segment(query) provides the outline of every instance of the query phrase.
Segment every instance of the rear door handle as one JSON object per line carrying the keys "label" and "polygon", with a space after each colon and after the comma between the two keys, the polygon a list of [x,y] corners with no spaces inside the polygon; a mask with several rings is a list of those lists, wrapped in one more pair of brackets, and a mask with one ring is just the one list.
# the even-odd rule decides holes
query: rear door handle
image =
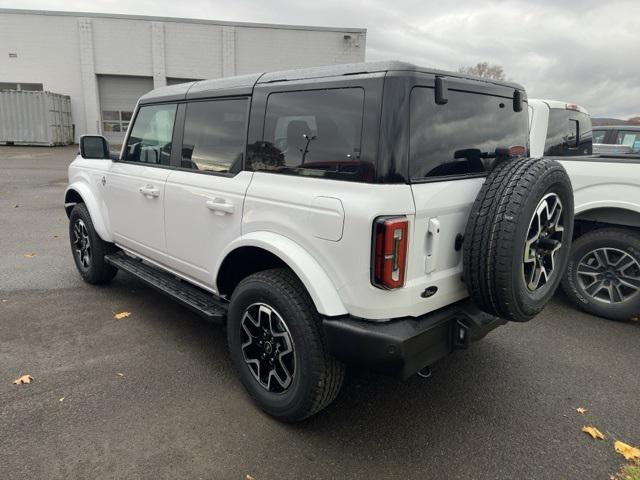
{"label": "rear door handle", "polygon": [[152,185],[147,185],[139,188],[140,193],[149,198],[155,198],[159,196],[160,192],[160,190]]}
{"label": "rear door handle", "polygon": [[205,202],[207,208],[213,211],[218,215],[233,214],[235,210],[234,204],[228,203],[225,199],[219,198],[210,199]]}

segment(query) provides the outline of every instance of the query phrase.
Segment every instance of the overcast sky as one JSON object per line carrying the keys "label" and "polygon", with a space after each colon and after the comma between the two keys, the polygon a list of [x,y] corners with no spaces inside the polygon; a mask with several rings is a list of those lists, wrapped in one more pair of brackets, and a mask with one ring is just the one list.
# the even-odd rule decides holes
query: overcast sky
{"label": "overcast sky", "polygon": [[452,0],[182,0],[0,0],[0,7],[98,12],[185,17],[237,21],[367,28],[367,61],[395,59],[443,69],[457,70],[460,66],[486,61],[503,65],[508,78],[524,85],[530,98],[537,97],[571,101],[585,106],[593,116],[611,116],[623,118],[640,115],[640,0],[516,0],[512,1]]}

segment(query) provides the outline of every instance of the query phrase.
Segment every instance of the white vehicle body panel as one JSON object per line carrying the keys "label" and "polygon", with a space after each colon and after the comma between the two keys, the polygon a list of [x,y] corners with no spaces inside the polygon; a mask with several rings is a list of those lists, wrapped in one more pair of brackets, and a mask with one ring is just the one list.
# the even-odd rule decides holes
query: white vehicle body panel
{"label": "white vehicle body panel", "polygon": [[244,196],[254,173],[245,171],[233,177],[203,174],[173,169],[168,177],[165,188],[165,209],[164,216],[166,244],[166,256],[165,261],[168,266],[206,285],[214,286],[215,278],[214,266],[219,264],[221,252],[234,240],[241,236],[241,230]]}
{"label": "white vehicle body panel", "polygon": [[243,247],[256,247],[261,248],[275,255],[287,264],[300,279],[309,293],[319,313],[329,316],[339,316],[349,313],[338,294],[333,281],[329,277],[323,267],[301,246],[284,236],[270,231],[254,231],[236,239],[221,253],[219,262],[214,270],[218,271],[224,258],[233,251]]}
{"label": "white vehicle body panel", "polygon": [[68,169],[69,184],[65,191],[65,199],[68,192],[73,191],[77,192],[82,198],[89,211],[95,229],[98,234],[103,240],[111,242],[114,241],[106,207],[103,190],[101,187],[101,179],[111,166],[113,162],[110,160],[86,160],[79,156],[71,163]]}
{"label": "white vehicle body panel", "polygon": [[580,161],[574,160],[560,161],[570,175],[574,191],[575,211],[576,216],[587,211],[600,208],[619,208],[640,213],[640,163],[624,162],[601,162],[590,160]]}
{"label": "white vehicle body panel", "polygon": [[165,185],[168,176],[171,170],[163,168],[151,168],[142,164],[133,164],[121,162],[112,162],[110,168],[104,173],[105,178],[101,186],[104,192],[105,204],[109,219],[113,238],[115,243],[129,248],[157,261],[162,261],[166,251],[164,221]]}

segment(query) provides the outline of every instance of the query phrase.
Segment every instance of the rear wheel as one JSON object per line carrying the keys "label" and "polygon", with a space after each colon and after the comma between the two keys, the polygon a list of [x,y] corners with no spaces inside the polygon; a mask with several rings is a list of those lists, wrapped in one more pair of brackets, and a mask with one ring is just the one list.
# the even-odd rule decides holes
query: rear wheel
{"label": "rear wheel", "polygon": [[283,269],[273,269],[254,274],[242,280],[233,293],[228,314],[227,334],[231,357],[245,387],[251,396],[264,411],[281,420],[291,422],[300,421],[326,407],[338,395],[344,376],[344,366],[329,354],[326,347],[320,318],[308,294],[301,283],[290,271]]}
{"label": "rear wheel", "polygon": [[628,320],[640,313],[640,235],[627,230],[616,228],[607,228],[590,232],[577,239],[574,244],[562,284],[563,289],[573,303],[581,309],[595,315],[616,320]]}
{"label": "rear wheel", "polygon": [[527,321],[541,311],[553,295],[561,280],[570,250],[573,227],[573,193],[568,175],[560,164],[550,159],[526,159],[506,162],[494,169],[485,182],[473,205],[464,236],[463,257],[464,279],[471,297],[478,306],[488,313],[513,321]]}
{"label": "rear wheel", "polygon": [[115,246],[102,240],[95,230],[90,216],[85,204],[80,203],[74,206],[70,215],[69,234],[72,254],[79,273],[86,282],[92,284],[105,284],[112,280],[118,270],[105,262],[104,256],[115,251]]}

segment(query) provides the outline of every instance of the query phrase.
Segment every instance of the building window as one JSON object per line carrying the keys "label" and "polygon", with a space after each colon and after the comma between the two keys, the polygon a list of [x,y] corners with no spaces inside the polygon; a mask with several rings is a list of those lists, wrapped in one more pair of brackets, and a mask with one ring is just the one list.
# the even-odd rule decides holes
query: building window
{"label": "building window", "polygon": [[116,132],[126,132],[133,113],[130,111],[120,111],[110,110],[108,111],[102,111],[103,131],[111,133]]}
{"label": "building window", "polygon": [[0,82],[0,91],[5,90],[31,91],[43,91],[43,83],[26,83]]}

